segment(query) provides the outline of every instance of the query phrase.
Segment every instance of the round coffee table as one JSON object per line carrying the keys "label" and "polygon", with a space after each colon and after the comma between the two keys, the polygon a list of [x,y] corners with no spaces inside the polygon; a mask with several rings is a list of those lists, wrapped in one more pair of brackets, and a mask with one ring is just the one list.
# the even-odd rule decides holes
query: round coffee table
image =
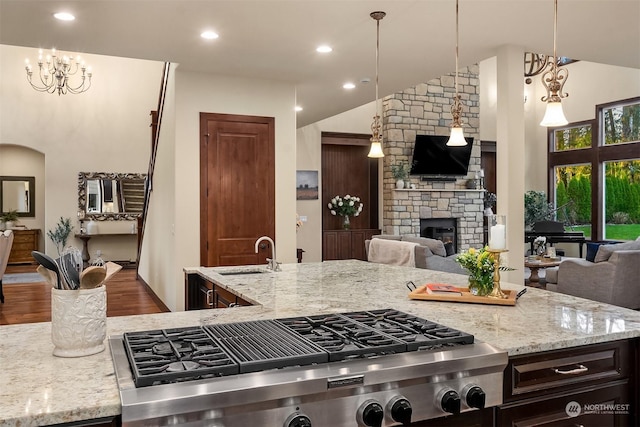
{"label": "round coffee table", "polygon": [[562,261],[558,259],[554,260],[548,259],[544,259],[532,261],[525,257],[525,267],[529,268],[531,272],[529,279],[530,282],[539,282],[540,278],[539,277],[539,270],[542,269],[558,266]]}

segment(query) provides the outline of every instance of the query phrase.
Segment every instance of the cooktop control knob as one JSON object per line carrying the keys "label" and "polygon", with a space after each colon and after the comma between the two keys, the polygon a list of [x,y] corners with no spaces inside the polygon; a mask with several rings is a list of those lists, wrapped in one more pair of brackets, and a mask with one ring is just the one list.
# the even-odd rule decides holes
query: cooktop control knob
{"label": "cooktop control knob", "polygon": [[288,417],[284,424],[284,427],[312,427],[311,420],[307,416],[303,414],[297,413],[298,414],[293,414]]}
{"label": "cooktop control knob", "polygon": [[462,394],[464,397],[467,405],[472,408],[484,409],[486,400],[486,394],[480,386],[472,384],[467,386],[463,389]]}
{"label": "cooktop control knob", "polygon": [[375,400],[369,399],[361,404],[358,410],[357,415],[357,420],[359,425],[363,425],[369,427],[382,427],[382,423],[384,419],[384,413],[383,408],[381,404]]}
{"label": "cooktop control knob", "polygon": [[457,414],[460,413],[461,406],[461,402],[459,394],[455,390],[448,388],[443,390],[438,394],[438,398],[437,400],[441,409],[446,412],[453,414]]}
{"label": "cooktop control knob", "polygon": [[408,425],[411,423],[412,411],[412,407],[409,401],[403,396],[396,396],[388,402],[386,409],[387,409],[387,413],[389,413],[393,421],[398,422],[404,425]]}

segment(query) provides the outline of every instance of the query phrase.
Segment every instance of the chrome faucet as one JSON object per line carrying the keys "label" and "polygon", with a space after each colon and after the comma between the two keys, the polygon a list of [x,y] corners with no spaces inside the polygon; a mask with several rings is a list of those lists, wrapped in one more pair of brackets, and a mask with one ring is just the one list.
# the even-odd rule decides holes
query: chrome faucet
{"label": "chrome faucet", "polygon": [[274,242],[270,237],[266,236],[262,236],[256,240],[255,245],[255,253],[259,253],[259,244],[264,240],[268,241],[271,245],[272,251],[272,258],[267,258],[267,268],[273,270],[274,272],[281,271],[280,266],[279,268],[280,263],[276,259],[276,248]]}

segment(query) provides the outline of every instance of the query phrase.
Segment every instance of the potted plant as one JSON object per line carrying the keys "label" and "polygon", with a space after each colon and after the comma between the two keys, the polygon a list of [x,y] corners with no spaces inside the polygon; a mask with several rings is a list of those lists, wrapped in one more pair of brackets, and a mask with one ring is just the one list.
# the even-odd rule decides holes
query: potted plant
{"label": "potted plant", "polygon": [[547,202],[546,192],[540,191],[527,191],[524,196],[524,210],[525,217],[524,219],[525,225],[529,230],[537,221],[549,220],[553,219],[554,212],[555,212],[553,204]]}
{"label": "potted plant", "polygon": [[10,211],[3,213],[1,217],[2,220],[5,224],[6,229],[12,229],[17,221],[18,221],[18,215],[17,210],[10,210]]}
{"label": "potted plant", "polygon": [[396,181],[396,189],[400,189],[404,188],[404,180],[408,178],[409,172],[409,165],[405,162],[400,162],[395,164],[391,165],[391,171],[393,176]]}
{"label": "potted plant", "polygon": [[56,244],[56,248],[59,256],[61,255],[62,251],[66,245],[68,238],[72,231],[71,220],[67,218],[60,217],[55,229],[51,230],[47,232],[48,237]]}

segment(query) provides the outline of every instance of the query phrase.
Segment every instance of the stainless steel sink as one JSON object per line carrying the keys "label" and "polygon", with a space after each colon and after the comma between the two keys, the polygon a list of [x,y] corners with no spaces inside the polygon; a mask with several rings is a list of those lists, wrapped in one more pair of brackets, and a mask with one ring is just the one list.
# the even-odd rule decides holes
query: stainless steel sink
{"label": "stainless steel sink", "polygon": [[231,269],[228,269],[216,271],[219,274],[225,276],[234,275],[238,275],[257,274],[268,273],[268,271],[264,269],[258,268],[235,268]]}

